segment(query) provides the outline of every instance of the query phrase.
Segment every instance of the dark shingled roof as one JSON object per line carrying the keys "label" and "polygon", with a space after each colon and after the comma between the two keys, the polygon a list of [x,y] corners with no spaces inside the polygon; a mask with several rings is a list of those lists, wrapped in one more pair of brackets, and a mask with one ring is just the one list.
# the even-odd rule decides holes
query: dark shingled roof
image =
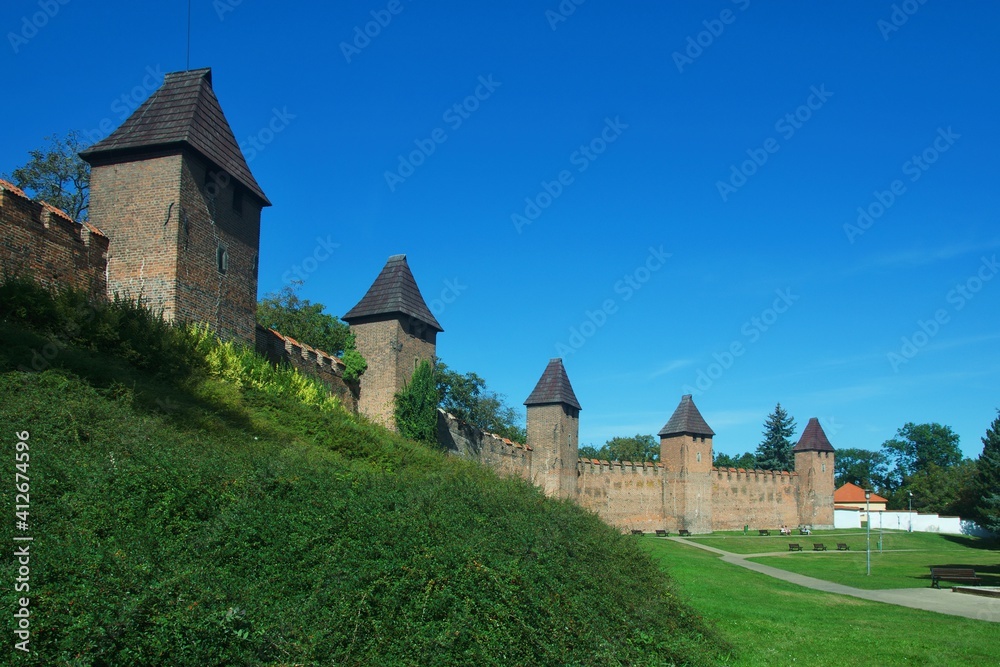
{"label": "dark shingled roof", "polygon": [[162,84],[114,133],[79,154],[83,159],[92,164],[113,162],[116,158],[145,153],[153,149],[186,146],[194,150],[218,169],[223,170],[259,199],[264,206],[271,205],[251,173],[232,131],[223,113],[212,88],[210,68],[167,73]]}
{"label": "dark shingled roof", "polygon": [[427,307],[409,267],[404,253],[390,257],[381,272],[360,302],[349,311],[342,319],[346,322],[374,316],[401,314],[410,316],[442,333],[443,329]]}
{"label": "dark shingled roof", "polygon": [[826,451],[831,452],[835,451],[816,417],[810,419],[799,441],[792,450],[795,451]]}
{"label": "dark shingled roof", "polygon": [[714,437],[714,432],[708,425],[695,405],[690,394],[683,396],[678,406],[671,417],[658,434],[661,437],[685,434],[703,437]]}
{"label": "dark shingled roof", "polygon": [[524,403],[525,406],[551,404],[563,404],[574,408],[578,410],[582,409],[575,395],[562,362],[562,358],[555,358],[550,360],[546,368],[531,394]]}

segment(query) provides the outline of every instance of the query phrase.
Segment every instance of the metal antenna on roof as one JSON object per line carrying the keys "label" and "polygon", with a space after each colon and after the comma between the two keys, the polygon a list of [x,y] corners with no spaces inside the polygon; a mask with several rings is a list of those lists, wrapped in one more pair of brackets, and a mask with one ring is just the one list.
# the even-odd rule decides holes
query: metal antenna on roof
{"label": "metal antenna on roof", "polygon": [[188,0],[187,32],[186,66],[185,69],[190,71],[190,55],[191,33],[191,0]]}

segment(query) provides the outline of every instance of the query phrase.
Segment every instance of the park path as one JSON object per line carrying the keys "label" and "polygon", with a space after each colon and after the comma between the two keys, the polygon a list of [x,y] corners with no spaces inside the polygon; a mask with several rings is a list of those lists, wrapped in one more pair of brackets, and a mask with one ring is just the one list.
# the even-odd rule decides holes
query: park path
{"label": "park path", "polygon": [[921,588],[872,590],[851,587],[787,571],[747,560],[752,557],[783,555],[783,552],[760,554],[734,554],[699,542],[676,537],[666,538],[717,554],[725,562],[776,578],[816,590],[929,611],[1000,623],[1000,598],[992,598],[953,592],[950,588],[935,589],[930,587]]}

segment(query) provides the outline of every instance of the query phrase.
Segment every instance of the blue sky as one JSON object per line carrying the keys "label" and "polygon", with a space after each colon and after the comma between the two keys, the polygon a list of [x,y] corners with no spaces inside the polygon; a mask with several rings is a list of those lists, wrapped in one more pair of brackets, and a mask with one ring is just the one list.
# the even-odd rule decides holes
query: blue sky
{"label": "blue sky", "polygon": [[[599,445],[611,436],[656,433],[688,392],[717,434],[715,450],[734,454],[756,448],[765,417],[781,401],[803,429],[809,417],[819,417],[835,447],[876,448],[906,422],[939,422],[955,428],[966,456],[979,455],[982,436],[1000,406],[1000,190],[996,183],[1000,4],[985,2],[764,3],[760,0],[464,3],[421,0],[286,4],[251,0],[194,1],[190,67],[211,66],[216,93],[258,180],[274,205],[263,213],[260,291],[275,291],[298,269],[306,279],[301,293],[341,316],[360,299],[390,254],[405,253],[426,299],[444,327],[437,352],[454,370],[475,371],[519,406],[552,356],[562,356],[582,407],[581,444]],[[79,129],[101,138],[152,91],[161,73],[185,69],[186,4],[181,0],[158,3],[9,0],[0,10],[7,103],[0,107],[1,172],[20,164],[45,135]]]}

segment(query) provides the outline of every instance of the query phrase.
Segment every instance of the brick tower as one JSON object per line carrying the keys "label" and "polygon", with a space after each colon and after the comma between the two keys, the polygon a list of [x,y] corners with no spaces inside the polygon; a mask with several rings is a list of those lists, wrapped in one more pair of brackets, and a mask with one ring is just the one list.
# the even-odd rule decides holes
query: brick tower
{"label": "brick tower", "polygon": [[561,359],[551,359],[533,391],[524,403],[527,407],[527,444],[533,449],[532,472],[532,482],[543,489],[546,496],[562,498],[575,498],[577,487],[578,442],[580,405],[572,388]]}
{"label": "brick tower", "polygon": [[798,502],[800,523],[818,528],[834,528],[834,471],[835,451],[816,417],[810,419],[799,441],[793,449],[795,460],[795,470],[798,475]]}
{"label": "brick tower", "polygon": [[444,331],[426,305],[408,265],[405,254],[391,256],[365,296],[342,319],[349,324],[355,336],[357,349],[368,361],[368,370],[361,376],[360,387],[359,412],[376,422],[394,429],[394,395],[407,384],[420,361],[425,360],[433,363],[436,350],[436,334]]}
{"label": "brick tower", "polygon": [[261,208],[271,205],[250,171],[213,91],[210,68],[166,74],[162,86],[113,133],[80,154],[91,165],[90,218],[110,239],[108,258],[108,293],[141,299],[171,320],[207,322],[223,337],[254,341]]}
{"label": "brick tower", "polygon": [[712,498],[711,494],[712,440],[714,432],[708,425],[693,402],[691,395],[684,395],[674,413],[658,434],[661,439],[661,462],[664,466],[669,494],[667,501],[667,513],[674,515],[677,530],[683,528],[695,533],[708,533],[712,531]]}

